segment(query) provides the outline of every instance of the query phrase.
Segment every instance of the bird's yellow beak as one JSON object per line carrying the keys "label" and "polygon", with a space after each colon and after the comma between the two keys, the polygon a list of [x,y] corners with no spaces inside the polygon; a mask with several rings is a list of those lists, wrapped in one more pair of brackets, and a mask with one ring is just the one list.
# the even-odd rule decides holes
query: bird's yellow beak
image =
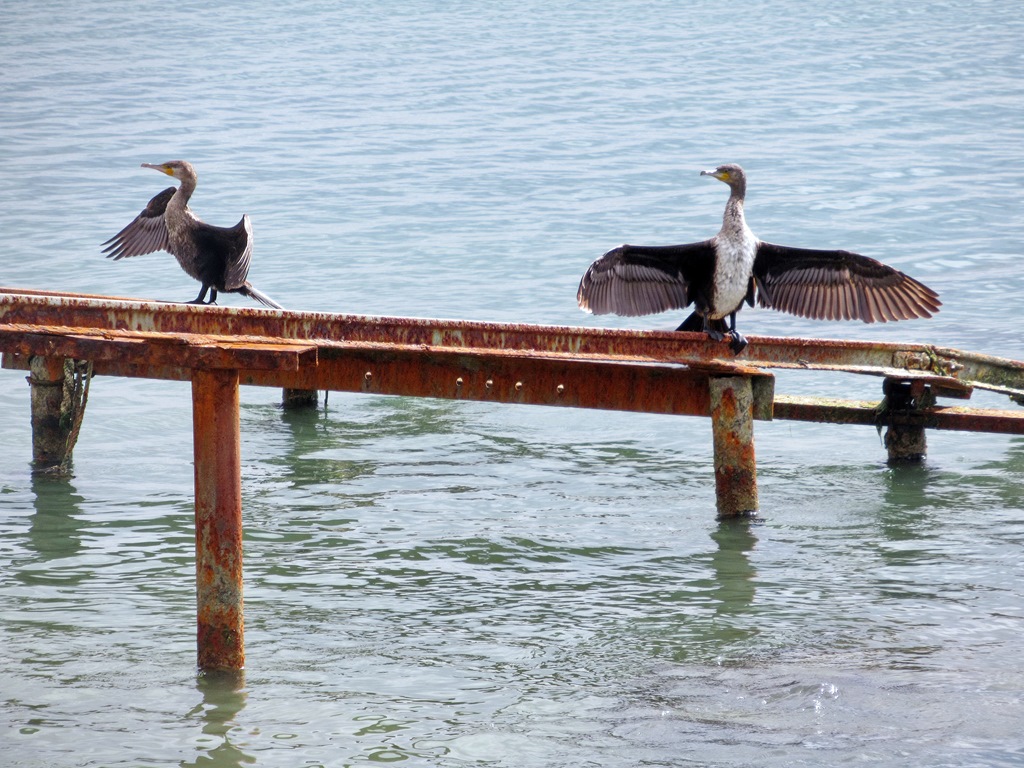
{"label": "bird's yellow beak", "polygon": [[142,167],[153,169],[161,172],[167,174],[165,175],[173,176],[173,170],[169,168],[166,164],[156,164],[142,163],[141,166]]}
{"label": "bird's yellow beak", "polygon": [[721,171],[717,169],[712,170],[704,170],[700,172],[700,176],[709,176],[724,182],[728,181],[730,176],[728,171]]}

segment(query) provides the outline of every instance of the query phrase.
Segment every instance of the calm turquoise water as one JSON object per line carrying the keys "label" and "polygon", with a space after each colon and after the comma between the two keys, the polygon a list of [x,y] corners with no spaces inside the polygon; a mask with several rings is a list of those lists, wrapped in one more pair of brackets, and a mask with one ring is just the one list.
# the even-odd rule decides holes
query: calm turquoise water
{"label": "calm turquoise water", "polygon": [[[756,424],[763,522],[749,527],[715,524],[709,425],[704,420],[336,395],[315,414],[283,414],[276,390],[242,390],[248,670],[241,689],[195,678],[190,405],[187,384],[95,379],[70,482],[32,479],[25,373],[0,370],[0,763],[6,766],[497,766],[864,765],[991,766],[1024,764],[1024,558],[1024,439],[932,433],[924,467],[890,470],[875,430],[779,422]],[[894,264],[938,289],[946,305],[934,320],[886,326],[827,325],[754,309],[740,315],[746,333],[924,341],[1024,359],[1019,313],[1024,212],[1024,10],[1016,3],[855,3],[824,9],[790,1],[740,5],[705,2],[479,3],[82,3],[15,0],[0,7],[0,284],[182,300],[197,290],[166,253],[113,263],[98,248],[167,183],[138,163],[189,158],[201,173],[193,208],[210,223],[231,224],[248,211],[257,236],[251,281],[290,308],[613,327],[674,328],[680,317],[592,318],[575,309],[575,283],[591,260],[618,242],[681,243],[716,231],[726,190],[696,174],[723,161],[743,163],[750,178],[748,217],[756,233],[777,243],[854,249]],[[826,376],[780,375],[778,391],[878,398],[878,382]],[[994,397],[975,396],[977,404],[1014,407]]]}

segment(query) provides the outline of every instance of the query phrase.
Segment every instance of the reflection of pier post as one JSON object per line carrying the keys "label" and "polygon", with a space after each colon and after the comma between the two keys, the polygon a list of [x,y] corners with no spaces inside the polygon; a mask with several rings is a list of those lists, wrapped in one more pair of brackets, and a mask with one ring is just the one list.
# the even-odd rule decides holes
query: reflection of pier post
{"label": "reflection of pier post", "polygon": [[244,673],[229,676],[205,675],[199,678],[198,688],[202,695],[202,701],[187,714],[188,719],[202,721],[202,732],[206,738],[197,741],[195,757],[179,763],[180,768],[208,768],[213,765],[222,768],[240,768],[257,763],[256,757],[243,751],[231,741],[232,732],[240,731],[238,716],[245,706]]}
{"label": "reflection of pier post", "polygon": [[717,509],[720,519],[758,511],[758,501],[753,431],[754,398],[751,377],[713,376],[709,380],[711,399],[711,410]]}
{"label": "reflection of pier post", "polygon": [[238,371],[195,370],[192,375],[195,482],[197,605],[197,648],[198,666],[203,672],[240,670],[244,667],[242,557],[241,472]]}

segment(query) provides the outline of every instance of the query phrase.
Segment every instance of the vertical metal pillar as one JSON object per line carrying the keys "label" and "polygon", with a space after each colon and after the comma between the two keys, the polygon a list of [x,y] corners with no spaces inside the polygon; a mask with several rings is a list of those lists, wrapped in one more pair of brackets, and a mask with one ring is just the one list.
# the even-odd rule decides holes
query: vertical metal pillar
{"label": "vertical metal pillar", "polygon": [[717,510],[719,518],[728,518],[756,512],[758,508],[755,455],[753,437],[753,389],[750,377],[713,376],[709,379],[713,436]]}
{"label": "vertical metal pillar", "polygon": [[286,409],[292,409],[315,408],[318,406],[318,390],[304,390],[300,389],[284,388],[282,392],[282,406]]}
{"label": "vertical metal pillar", "polygon": [[30,374],[28,378],[31,388],[31,421],[33,452],[33,465],[36,471],[45,472],[60,467],[67,454],[68,430],[62,428],[61,421],[65,373],[64,358],[32,356],[29,362]]}
{"label": "vertical metal pillar", "polygon": [[192,378],[194,449],[197,600],[197,656],[199,669],[204,672],[240,671],[244,666],[244,621],[243,617],[241,475],[238,371],[194,370]]}
{"label": "vertical metal pillar", "polygon": [[33,444],[33,469],[35,473],[62,476],[70,474],[70,463],[84,415],[92,372],[92,364],[87,361],[76,361],[59,357],[29,356],[31,395],[31,417]]}
{"label": "vertical metal pillar", "polygon": [[888,454],[888,463],[892,465],[922,463],[927,456],[927,443],[925,429],[920,420],[920,409],[935,405],[935,396],[930,387],[919,382],[904,381],[893,378],[886,378],[883,383],[883,392],[885,396],[885,414],[888,420],[888,426],[885,436],[885,444]]}

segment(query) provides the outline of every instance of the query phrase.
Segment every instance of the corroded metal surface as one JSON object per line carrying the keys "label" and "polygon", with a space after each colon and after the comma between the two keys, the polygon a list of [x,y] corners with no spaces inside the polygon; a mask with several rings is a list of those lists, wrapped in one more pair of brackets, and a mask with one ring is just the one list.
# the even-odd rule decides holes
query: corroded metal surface
{"label": "corroded metal surface", "polygon": [[527,351],[400,345],[354,341],[291,342],[280,339],[144,331],[108,330],[14,324],[0,327],[0,343],[17,355],[48,354],[94,360],[96,373],[190,380],[193,370],[241,370],[243,383],[306,390],[331,390],[514,403],[551,405],[687,415],[708,415],[707,376],[716,372],[753,377],[756,381],[756,409],[761,418],[771,418],[772,376],[767,372],[735,363],[709,362],[700,367],[591,359],[552,358]]}
{"label": "corroded metal surface", "polygon": [[188,334],[161,333],[63,326],[36,326],[12,323],[0,325],[0,348],[11,354],[23,356],[40,355],[90,360],[95,362],[114,361],[125,363],[143,363],[154,366],[172,365],[187,369],[256,369],[297,370],[301,364],[316,364],[316,347],[314,343],[282,340],[269,340],[263,337],[245,338]]}
{"label": "corroded metal surface", "polygon": [[[190,380],[193,368],[239,368],[244,383],[307,389],[328,389],[600,408],[647,410],[665,413],[708,413],[698,397],[679,393],[671,381],[693,379],[692,372],[751,375],[766,368],[834,370],[927,383],[939,396],[968,398],[974,385],[1015,396],[1024,392],[1024,363],[928,346],[757,337],[739,358],[699,334],[606,330],[241,309],[46,294],[41,292],[4,292],[0,288],[0,342],[5,367],[26,368],[29,354],[93,358],[99,374]],[[934,407],[919,410],[914,418],[927,418],[929,427],[1024,433],[1016,411],[989,412]],[[862,409],[828,401],[788,403],[777,401],[773,418],[868,423]],[[755,419],[772,419],[772,378],[755,376]],[[617,364],[649,364],[660,370],[657,384],[645,389],[630,372],[606,367]],[[370,383],[361,378],[376,363],[391,370]],[[481,387],[478,373],[491,366],[491,387]],[[614,383],[608,386],[593,387],[595,378]],[[493,383],[512,380],[513,390]],[[562,369],[551,361],[573,363]],[[461,376],[462,387],[450,386]]]}
{"label": "corroded metal surface", "polygon": [[192,386],[195,493],[196,576],[197,586],[197,661],[202,671],[224,671],[241,670],[244,666],[243,618],[241,470],[238,375],[234,371],[194,371]]}
{"label": "corroded metal surface", "polygon": [[526,352],[538,355],[706,365],[715,362],[767,368],[793,368],[842,371],[885,376],[945,378],[951,390],[974,386],[1024,398],[1024,363],[929,345],[762,337],[749,337],[749,347],[737,358],[722,344],[711,342],[703,335],[655,331],[623,331],[568,327],[386,317],[188,305],[68,295],[0,288],[0,325],[68,326],[205,335],[266,337],[278,340],[363,343],[455,349],[481,349]]}
{"label": "corroded metal surface", "polygon": [[[1009,434],[1024,434],[1024,410],[985,409],[936,405],[907,414],[890,414],[889,420],[895,422],[913,422],[930,429],[983,432]],[[775,419],[841,424],[879,425],[878,402],[855,400],[776,395],[774,405]]]}
{"label": "corroded metal surface", "polygon": [[[479,351],[425,350],[400,349],[384,352],[378,349],[355,346],[321,351],[318,367],[286,375],[257,371],[243,373],[242,383],[377,394],[417,396],[492,402],[623,410],[682,415],[709,415],[708,371],[686,367],[584,360],[576,362],[532,356],[494,355]],[[761,412],[770,414],[773,377],[759,370],[739,369],[759,381],[758,406]]]}
{"label": "corroded metal surface", "polygon": [[753,392],[749,377],[717,376],[710,379],[711,416],[713,429],[714,469],[715,473],[717,510],[720,518],[734,517],[758,510],[758,499],[753,432]]}
{"label": "corroded metal surface", "polygon": [[65,367],[63,358],[35,356],[30,359],[30,374],[28,378],[31,388],[31,420],[33,455],[33,465],[37,471],[45,471],[61,465],[66,458],[69,428],[61,424],[62,408],[65,385]]}

